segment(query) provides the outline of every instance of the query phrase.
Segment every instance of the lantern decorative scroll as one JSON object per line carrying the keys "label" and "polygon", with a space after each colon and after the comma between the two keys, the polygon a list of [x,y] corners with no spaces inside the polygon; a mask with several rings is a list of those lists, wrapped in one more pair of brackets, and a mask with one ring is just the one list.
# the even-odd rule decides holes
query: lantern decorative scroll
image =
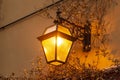
{"label": "lantern decorative scroll", "polygon": [[57,24],[55,25],[54,25],[50,27],[47,28],[42,36],[38,37],[38,39],[42,42],[42,46],[44,51],[47,63],[51,64],[58,65],[65,63],[69,54],[70,50],[71,46],[72,48],[73,40],[74,42],[75,38],[73,38],[68,28],[61,26],[63,25]]}

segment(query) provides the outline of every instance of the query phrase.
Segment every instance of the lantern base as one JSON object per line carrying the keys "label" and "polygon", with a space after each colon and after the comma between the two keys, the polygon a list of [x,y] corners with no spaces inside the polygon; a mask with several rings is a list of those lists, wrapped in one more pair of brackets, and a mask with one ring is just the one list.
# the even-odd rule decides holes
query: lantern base
{"label": "lantern base", "polygon": [[56,65],[60,65],[64,63],[59,62],[55,61],[57,62],[52,62],[49,64]]}

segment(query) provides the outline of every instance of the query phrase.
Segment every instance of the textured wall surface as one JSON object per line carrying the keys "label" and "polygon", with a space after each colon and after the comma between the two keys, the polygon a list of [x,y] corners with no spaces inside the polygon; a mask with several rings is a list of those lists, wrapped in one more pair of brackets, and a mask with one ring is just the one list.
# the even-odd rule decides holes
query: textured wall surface
{"label": "textured wall surface", "polygon": [[0,0],[0,22],[2,18],[1,12],[2,8],[2,0]]}
{"label": "textured wall surface", "polygon": [[[19,22],[7,27],[6,29],[2,30],[0,30],[0,74],[11,74],[9,73],[14,72],[17,74],[23,71],[23,69],[28,68],[26,67],[30,66],[32,59],[36,56],[41,56],[40,42],[37,39],[37,37],[41,35],[46,27],[51,26],[49,25],[53,24],[51,19],[49,19],[43,15],[45,14],[43,12],[42,15],[40,14],[35,15]],[[44,7],[47,5],[51,4],[53,2],[50,0],[3,0],[2,3],[2,5],[0,9],[2,10],[2,15],[1,13],[2,18],[0,22],[1,27],[2,26],[8,24],[8,23],[13,21],[30,13],[36,10]]]}
{"label": "textured wall surface", "polygon": [[0,20],[1,24],[0,22],[0,27],[5,25],[18,19],[22,17],[31,13],[32,13],[32,12],[45,7],[53,3],[53,1],[55,2],[60,0],[2,0],[0,2],[1,2],[1,6],[0,4],[1,8],[1,11],[0,9],[2,19]]}
{"label": "textured wall surface", "polygon": [[118,56],[120,56],[120,0],[118,4],[118,5],[113,12],[113,17],[114,18],[110,19],[112,23],[112,20],[114,24],[112,25],[113,29],[112,34],[111,32],[112,38],[112,43],[113,49],[113,53],[117,55]]}
{"label": "textured wall surface", "polygon": [[[47,18],[40,15],[36,15],[31,17],[12,25],[7,28],[3,30],[0,30],[0,74],[9,74],[12,72],[14,72],[18,74],[25,68],[26,68],[32,63],[30,63],[34,57],[40,55],[38,56],[44,55],[40,52],[42,52],[42,49],[40,47],[40,43],[36,38],[42,34],[45,28],[51,25],[52,24],[52,20]],[[0,7],[0,18],[1,16],[0,22],[0,26],[3,26],[13,21],[30,13],[49,4],[53,1],[51,0],[1,0],[2,4]],[[120,48],[120,36],[119,38],[120,32],[120,15],[119,17],[120,11],[120,5],[119,5],[113,10],[111,14],[112,17],[108,17],[112,24],[112,32],[111,36],[112,40],[111,43],[113,46],[112,54],[119,54]],[[43,14],[45,13],[40,13]]]}

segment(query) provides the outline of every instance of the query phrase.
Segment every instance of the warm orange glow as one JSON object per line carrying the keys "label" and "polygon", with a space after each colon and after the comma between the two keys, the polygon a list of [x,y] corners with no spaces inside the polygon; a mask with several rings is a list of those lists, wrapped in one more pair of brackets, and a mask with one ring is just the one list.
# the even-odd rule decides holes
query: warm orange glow
{"label": "warm orange glow", "polygon": [[62,63],[55,61],[57,62],[53,62],[50,64],[57,65],[61,65]]}
{"label": "warm orange glow", "polygon": [[[103,52],[99,52],[97,55],[96,50],[92,50],[91,52],[87,53],[81,51],[79,46],[79,49],[75,49],[76,54],[71,55],[76,57],[73,58],[78,57],[80,61],[81,66],[83,64],[85,64],[86,67],[89,67],[89,63],[92,67],[93,65],[95,69],[96,66],[96,68],[101,70],[107,68],[109,68],[112,64],[113,66],[113,63],[111,59],[110,61],[110,57],[112,60],[113,56],[108,49],[108,54],[107,55],[103,55]],[[72,63],[75,67],[74,63],[76,62],[71,61],[71,65]],[[80,67],[76,65],[76,68]]]}
{"label": "warm orange glow", "polygon": [[[71,45],[72,45],[72,41],[70,41],[59,36],[57,38],[55,37],[50,38],[42,41],[42,45],[45,47],[43,47],[46,55],[47,61],[50,61],[55,60],[55,47],[57,44],[57,52],[56,50],[57,54],[57,60],[65,62],[69,52]],[[53,62],[55,63],[51,63],[57,65],[61,63],[58,62]]]}
{"label": "warm orange glow", "polygon": [[64,41],[63,40],[62,38],[58,36],[57,39],[57,45],[58,47],[62,45]]}
{"label": "warm orange glow", "polygon": [[[48,39],[42,41],[42,43],[45,53],[47,60],[48,61],[54,60],[55,58],[55,37],[52,37]],[[50,46],[50,47],[49,48],[49,46]]]}
{"label": "warm orange glow", "polygon": [[66,39],[58,37],[59,38],[57,42],[58,42],[57,45],[58,43],[57,50],[57,60],[59,60],[65,62],[68,55],[70,49],[72,45],[72,41],[70,41]]}
{"label": "warm orange glow", "polygon": [[[96,52],[95,48],[94,51],[92,48],[92,51],[86,54],[87,53],[83,54],[82,53],[79,55],[83,56],[80,58],[82,64],[83,63],[85,62],[87,66],[88,64],[96,66],[98,69],[102,69],[110,67],[113,63],[112,60],[109,60],[110,57],[114,57],[113,56],[110,52],[110,50],[105,51],[109,54],[105,55],[104,56],[104,52],[100,51],[97,53]],[[91,24],[92,27],[91,28],[92,40],[94,40],[94,43],[91,45],[99,45],[100,46],[102,44],[100,38],[101,40],[101,36],[100,36],[97,34],[96,33],[102,34],[100,33],[104,32],[102,30],[97,28],[99,25],[98,26],[98,21],[96,20],[94,20]],[[105,44],[103,45],[110,46],[106,44]],[[84,57],[87,55],[87,58]],[[97,35],[99,36],[96,36]]]}
{"label": "warm orange glow", "polygon": [[110,59],[109,61],[109,57],[112,57],[112,54],[111,56],[109,52],[108,55],[104,56],[102,52],[101,52],[97,54],[93,51],[89,53],[87,58],[86,61],[86,65],[89,64],[96,66],[98,69],[102,69],[110,67],[113,63]]}
{"label": "warm orange glow", "polygon": [[96,34],[97,30],[98,31],[96,27],[98,27],[98,21],[96,20],[92,22],[91,25],[92,26],[91,29],[91,34]]}
{"label": "warm orange glow", "polygon": [[70,31],[66,28],[60,25],[58,25],[58,31],[62,32],[66,34],[71,35]]}
{"label": "warm orange glow", "polygon": [[[63,62],[64,64],[67,58],[71,47],[73,42],[71,42],[73,41],[69,39],[71,35],[70,31],[68,31],[70,30],[60,25],[55,25],[46,29],[43,36],[45,36],[45,40],[41,35],[42,44],[45,54],[47,62],[51,64],[58,65],[62,64]],[[49,35],[48,37],[49,33],[50,35],[50,38]],[[69,35],[66,37],[64,36]],[[59,34],[57,33],[58,31],[59,33]],[[54,32],[53,34],[52,32]],[[50,33],[52,33],[52,34],[50,34]],[[47,35],[47,38],[46,36]]]}

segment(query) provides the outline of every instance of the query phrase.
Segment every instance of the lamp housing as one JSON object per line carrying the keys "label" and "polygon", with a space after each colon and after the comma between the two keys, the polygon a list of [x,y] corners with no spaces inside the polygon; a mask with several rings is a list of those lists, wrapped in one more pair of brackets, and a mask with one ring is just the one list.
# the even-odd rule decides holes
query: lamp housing
{"label": "lamp housing", "polygon": [[70,32],[68,28],[59,24],[54,24],[56,25],[53,25],[49,27],[45,30],[43,35],[37,38],[41,41],[44,52],[46,59],[47,63],[55,65],[59,65],[65,63],[67,59],[71,48],[73,43],[74,40],[75,42],[75,39]]}

